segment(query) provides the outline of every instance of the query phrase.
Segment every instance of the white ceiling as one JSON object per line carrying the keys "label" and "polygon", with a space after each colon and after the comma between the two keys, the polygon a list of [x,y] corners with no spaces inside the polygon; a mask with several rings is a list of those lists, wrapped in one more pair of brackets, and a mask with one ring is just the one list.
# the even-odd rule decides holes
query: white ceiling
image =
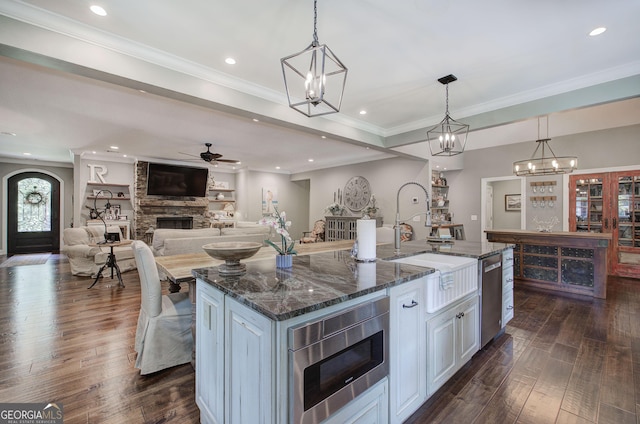
{"label": "white ceiling", "polygon": [[[313,5],[311,0],[249,0],[230,2],[194,0],[141,2],[120,0],[99,3],[107,9],[107,17],[99,17],[88,11],[89,2],[37,0],[25,1],[3,0],[0,7],[0,132],[17,134],[0,136],[0,156],[19,158],[28,150],[34,159],[72,162],[71,152],[78,154],[104,153],[113,145],[120,146],[119,153],[145,159],[183,160],[204,150],[205,141],[226,158],[242,160],[242,166],[257,170],[297,172],[383,158],[398,154],[425,157],[424,131],[444,116],[444,88],[436,79],[452,72],[460,79],[449,86],[451,115],[477,129],[512,124],[509,142],[532,140],[537,134],[512,130],[523,121],[539,115],[556,114],[555,122],[572,117],[567,111],[640,96],[640,30],[640,0],[579,0],[524,2],[497,0],[489,3],[470,0],[451,2],[424,0],[363,0],[355,2],[320,0],[318,6],[318,35],[349,68],[341,113],[309,119],[287,107],[279,59],[306,47],[312,41]],[[468,149],[487,147],[473,142],[483,138],[479,131],[470,134]],[[598,37],[588,37],[588,32],[600,25],[609,29]],[[226,65],[224,59],[230,56],[238,60],[235,66]]]}

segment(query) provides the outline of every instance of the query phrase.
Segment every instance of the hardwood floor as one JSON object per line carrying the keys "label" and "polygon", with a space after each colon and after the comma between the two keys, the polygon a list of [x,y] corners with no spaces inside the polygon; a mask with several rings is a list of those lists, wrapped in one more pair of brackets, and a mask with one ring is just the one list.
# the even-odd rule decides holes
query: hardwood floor
{"label": "hardwood floor", "polygon": [[[123,273],[124,290],[108,277],[90,290],[91,278],[71,276],[65,256],[53,254],[46,264],[0,268],[0,402],[58,402],[63,404],[66,423],[199,423],[199,412],[194,399],[194,372],[188,364],[143,377],[133,366],[136,354],[133,346],[140,301],[140,290],[137,271]],[[417,423],[640,423],[640,280],[610,278],[607,300],[582,300],[515,288],[516,313],[506,332],[480,352],[406,422]]]}

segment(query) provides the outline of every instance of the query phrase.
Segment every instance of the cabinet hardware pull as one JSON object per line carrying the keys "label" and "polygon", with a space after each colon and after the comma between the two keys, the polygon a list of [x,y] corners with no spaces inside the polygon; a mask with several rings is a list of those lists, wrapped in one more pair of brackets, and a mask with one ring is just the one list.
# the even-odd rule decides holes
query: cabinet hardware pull
{"label": "cabinet hardware pull", "polygon": [[402,307],[404,308],[408,308],[406,309],[412,308],[418,306],[418,303],[414,300],[412,300],[411,304],[407,306],[408,305],[403,304]]}
{"label": "cabinet hardware pull", "polygon": [[460,312],[460,313],[456,315],[456,318],[461,319],[463,316],[464,318],[464,312]]}
{"label": "cabinet hardware pull", "polygon": [[509,306],[508,305],[507,310],[512,310],[513,308],[513,306]]}

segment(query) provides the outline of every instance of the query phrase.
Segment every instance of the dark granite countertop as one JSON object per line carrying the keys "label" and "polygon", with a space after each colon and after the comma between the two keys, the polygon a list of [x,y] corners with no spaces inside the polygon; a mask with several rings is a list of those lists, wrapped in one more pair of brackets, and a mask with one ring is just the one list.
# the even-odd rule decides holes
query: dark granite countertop
{"label": "dark granite countertop", "polygon": [[360,263],[351,258],[349,251],[342,250],[301,256],[294,256],[292,269],[286,270],[276,269],[274,258],[246,262],[247,273],[239,277],[221,277],[218,273],[217,267],[193,269],[193,275],[269,318],[278,321],[284,320],[409,281],[433,273],[434,269],[389,262],[381,260],[368,263]]}
{"label": "dark granite countertop", "polygon": [[390,262],[388,261],[423,253],[436,253],[482,259],[512,246],[507,244],[499,243],[456,241],[452,244],[432,243],[421,241],[402,242],[400,254],[396,254],[392,244],[378,245],[377,250],[378,261],[370,263],[360,263],[351,258],[349,251],[337,251],[298,256],[294,256],[292,269],[286,270],[276,269],[274,258],[246,262],[247,273],[239,277],[221,277],[218,273],[217,267],[193,269],[193,275],[269,318],[277,321],[281,321],[351,299],[407,282],[435,272],[434,269]]}
{"label": "dark granite countertop", "polygon": [[416,240],[401,243],[400,254],[396,254],[393,244],[387,244],[378,246],[377,251],[377,257],[386,260],[390,260],[412,256],[422,253],[432,253],[483,259],[489,256],[499,253],[508,248],[513,247],[512,244],[489,242],[476,242],[461,240],[453,240],[453,243],[435,243],[424,240]]}

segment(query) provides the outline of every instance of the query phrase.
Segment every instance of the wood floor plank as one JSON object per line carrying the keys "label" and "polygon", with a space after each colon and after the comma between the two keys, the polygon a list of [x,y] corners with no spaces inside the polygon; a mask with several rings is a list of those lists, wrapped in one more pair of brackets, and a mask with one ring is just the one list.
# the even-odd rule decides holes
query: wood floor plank
{"label": "wood floor plank", "polygon": [[518,423],[554,423],[559,413],[563,396],[570,378],[573,367],[572,364],[556,359],[550,358],[546,363],[544,368],[537,380],[530,395],[522,409],[522,411],[517,420]]}
{"label": "wood floor plank", "polygon": [[505,380],[474,422],[476,424],[492,424],[499,423],[506,424],[516,422],[519,415],[536,382],[535,378],[529,377],[512,372]]}
{"label": "wood floor plank", "polygon": [[636,414],[608,405],[604,404],[601,405],[598,417],[598,424],[636,424]]}
{"label": "wood floor plank", "polygon": [[562,409],[573,414],[594,422],[597,417],[600,395],[602,374],[604,370],[604,365],[606,350],[606,343],[591,339],[585,338],[582,343],[566,390],[562,404]]}
{"label": "wood floor plank", "polygon": [[602,383],[602,390],[600,399],[601,403],[634,413],[635,409],[634,375],[630,347],[608,344],[603,376]]}

